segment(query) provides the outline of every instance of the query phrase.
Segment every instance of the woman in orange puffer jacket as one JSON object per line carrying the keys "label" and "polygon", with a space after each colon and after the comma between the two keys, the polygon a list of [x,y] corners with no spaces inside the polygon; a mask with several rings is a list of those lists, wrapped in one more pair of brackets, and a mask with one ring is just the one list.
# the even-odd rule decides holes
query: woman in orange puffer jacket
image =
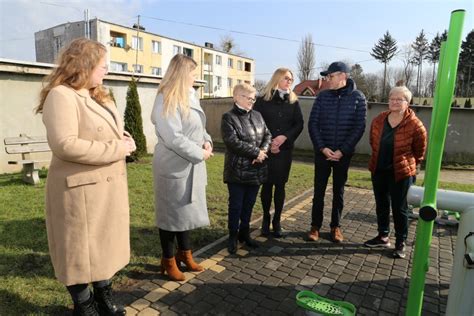
{"label": "woman in orange puffer jacket", "polygon": [[424,157],[427,143],[427,132],[422,122],[418,119],[413,110],[408,107],[412,94],[406,87],[400,86],[392,89],[389,94],[389,110],[381,113],[373,119],[370,132],[370,143],[372,151],[369,168],[372,174],[373,189],[376,202],[376,209],[378,229],[378,235],[374,238],[365,242],[366,247],[390,247],[389,232],[389,217],[391,204],[394,223],[396,241],[393,256],[399,258],[405,258],[405,242],[408,230],[408,212],[407,193],[416,173],[417,166]]}

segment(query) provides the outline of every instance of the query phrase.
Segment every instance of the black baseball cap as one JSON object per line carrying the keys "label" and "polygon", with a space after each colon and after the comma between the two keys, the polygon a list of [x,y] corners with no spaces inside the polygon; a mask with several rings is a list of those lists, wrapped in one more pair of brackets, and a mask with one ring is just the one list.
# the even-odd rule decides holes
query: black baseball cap
{"label": "black baseball cap", "polygon": [[337,61],[339,62],[334,62],[329,65],[328,70],[320,72],[321,76],[326,76],[329,74],[337,72],[349,73],[350,72],[349,68],[345,63],[341,62]]}

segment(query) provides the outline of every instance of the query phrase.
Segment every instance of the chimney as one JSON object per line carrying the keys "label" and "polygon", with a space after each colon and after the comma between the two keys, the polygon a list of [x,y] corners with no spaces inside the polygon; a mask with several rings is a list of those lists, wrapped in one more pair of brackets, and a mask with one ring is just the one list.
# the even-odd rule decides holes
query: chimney
{"label": "chimney", "polygon": [[209,48],[213,48],[213,44],[209,42],[205,42],[205,47]]}

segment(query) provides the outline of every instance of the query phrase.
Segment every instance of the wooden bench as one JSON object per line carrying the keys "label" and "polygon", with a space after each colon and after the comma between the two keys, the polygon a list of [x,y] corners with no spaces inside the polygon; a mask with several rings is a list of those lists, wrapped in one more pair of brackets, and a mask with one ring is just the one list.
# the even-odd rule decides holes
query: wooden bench
{"label": "wooden bench", "polygon": [[11,154],[21,154],[21,160],[9,160],[7,164],[19,164],[23,165],[23,181],[32,184],[37,184],[40,182],[38,173],[39,169],[39,163],[50,161],[48,160],[31,159],[31,153],[47,152],[51,151],[49,147],[45,136],[28,136],[21,133],[19,137],[8,137],[4,139],[5,149],[6,153]]}

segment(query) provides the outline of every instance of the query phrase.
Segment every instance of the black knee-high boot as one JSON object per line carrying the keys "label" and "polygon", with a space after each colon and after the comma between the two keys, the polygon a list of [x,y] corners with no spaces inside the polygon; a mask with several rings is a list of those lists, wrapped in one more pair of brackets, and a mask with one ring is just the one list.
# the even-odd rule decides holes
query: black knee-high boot
{"label": "black knee-high boot", "polygon": [[279,184],[275,185],[274,201],[275,207],[275,211],[274,216],[272,221],[273,233],[274,237],[279,238],[283,237],[283,234],[280,222],[281,222],[281,215],[283,208],[285,197],[285,184]]}

